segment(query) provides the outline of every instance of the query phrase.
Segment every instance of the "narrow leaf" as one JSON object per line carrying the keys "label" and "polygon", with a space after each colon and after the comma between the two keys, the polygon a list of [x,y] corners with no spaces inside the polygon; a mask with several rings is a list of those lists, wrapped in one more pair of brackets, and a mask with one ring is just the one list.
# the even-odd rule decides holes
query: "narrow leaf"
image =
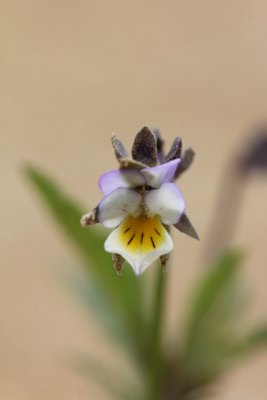
{"label": "narrow leaf", "polygon": [[231,300],[229,296],[233,285],[235,285],[236,279],[236,272],[241,258],[239,253],[232,251],[228,251],[223,254],[207,272],[204,277],[198,285],[194,292],[192,302],[188,326],[188,336],[195,335],[196,331],[205,319],[208,316],[212,313],[217,316],[219,308],[221,312],[221,306],[226,301],[228,305],[229,303],[227,299]]}
{"label": "narrow leaf", "polygon": [[110,366],[105,365],[97,360],[88,355],[80,355],[79,357],[75,357],[70,360],[71,366],[79,372],[83,373],[85,377],[89,378],[89,380],[95,382],[103,389],[108,393],[109,397],[115,400],[133,400],[137,398],[132,395],[137,393],[136,386],[125,377],[125,371],[114,371],[114,366],[110,365]]}
{"label": "narrow leaf", "polygon": [[267,324],[263,324],[262,326],[259,326],[253,329],[248,333],[241,338],[239,340],[232,349],[231,349],[234,356],[236,357],[249,354],[254,351],[256,351],[267,345]]}
{"label": "narrow leaf", "polygon": [[44,174],[33,167],[26,167],[25,172],[28,179],[37,190],[39,194],[52,213],[55,219],[64,232],[76,247],[84,261],[84,264],[89,275],[88,279],[95,281],[104,302],[109,303],[110,308],[117,318],[119,316],[121,322],[128,329],[128,333],[136,342],[136,347],[141,346],[138,341],[142,341],[142,331],[138,328],[145,325],[142,309],[142,281],[134,276],[130,268],[125,268],[122,276],[118,277],[112,266],[111,255],[104,251],[103,246],[105,236],[101,230],[97,227],[81,228],[80,223],[80,218],[83,213],[81,207],[63,193],[59,187],[49,178]]}
{"label": "narrow leaf", "polygon": [[186,381],[190,381],[193,386],[201,385],[205,382],[212,380],[229,365],[230,357],[230,350],[235,342],[237,323],[240,313],[242,301],[241,300],[239,283],[237,279],[237,270],[240,260],[240,254],[233,251],[228,251],[223,254],[206,272],[194,290],[184,339],[185,343],[181,358]]}

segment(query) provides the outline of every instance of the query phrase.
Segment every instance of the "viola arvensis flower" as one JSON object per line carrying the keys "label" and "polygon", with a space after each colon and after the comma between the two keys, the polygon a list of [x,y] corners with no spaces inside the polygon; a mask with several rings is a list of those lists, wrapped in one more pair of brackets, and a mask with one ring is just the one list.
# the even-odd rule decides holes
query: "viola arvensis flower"
{"label": "viola arvensis flower", "polygon": [[190,149],[181,154],[182,146],[180,138],[176,138],[168,154],[164,157],[162,153],[163,143],[157,131],[152,132],[145,126],[137,135],[132,150],[132,158],[129,158],[121,142],[113,134],[112,143],[121,168],[110,171],[101,176],[99,180],[99,185],[104,197],[95,209],[82,217],[81,222],[82,226],[88,226],[99,222],[105,227],[114,229],[108,237],[104,245],[105,250],[113,254],[113,261],[115,268],[119,272],[125,260],[131,265],[135,273],[139,275],[156,260],[160,259],[162,266],[165,267],[169,254],[173,248],[173,242],[169,234],[169,226],[173,225],[181,231],[198,240],[197,234],[185,213],[185,202],[180,191],[172,181],[176,178],[190,166],[195,153]]}

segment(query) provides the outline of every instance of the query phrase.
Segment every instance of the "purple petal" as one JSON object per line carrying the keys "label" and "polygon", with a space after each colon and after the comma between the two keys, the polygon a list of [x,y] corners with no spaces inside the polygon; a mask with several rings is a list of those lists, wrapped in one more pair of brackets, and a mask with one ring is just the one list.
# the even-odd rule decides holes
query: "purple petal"
{"label": "purple petal", "polygon": [[109,171],[101,176],[99,180],[99,186],[103,194],[106,195],[110,193],[119,188],[131,188],[145,184],[145,179],[141,172],[136,170],[115,170]]}
{"label": "purple petal", "polygon": [[181,159],[175,159],[164,164],[149,168],[144,168],[146,169],[141,170],[142,174],[145,176],[147,185],[148,185],[154,188],[159,188],[162,184],[167,182],[171,182],[175,174],[177,168],[180,163]]}

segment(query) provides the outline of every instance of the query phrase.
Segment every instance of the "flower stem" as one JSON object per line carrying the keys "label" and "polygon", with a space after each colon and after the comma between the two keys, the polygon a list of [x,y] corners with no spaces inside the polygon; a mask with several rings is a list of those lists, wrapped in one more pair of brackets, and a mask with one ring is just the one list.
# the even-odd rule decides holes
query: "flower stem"
{"label": "flower stem", "polygon": [[162,355],[161,348],[162,326],[163,308],[164,304],[166,281],[166,274],[163,274],[161,268],[158,269],[156,280],[154,294],[155,294],[152,313],[152,319],[150,327],[149,338],[150,348],[149,357],[149,367],[148,374],[147,387],[146,400],[156,400],[160,398],[161,386],[161,381]]}

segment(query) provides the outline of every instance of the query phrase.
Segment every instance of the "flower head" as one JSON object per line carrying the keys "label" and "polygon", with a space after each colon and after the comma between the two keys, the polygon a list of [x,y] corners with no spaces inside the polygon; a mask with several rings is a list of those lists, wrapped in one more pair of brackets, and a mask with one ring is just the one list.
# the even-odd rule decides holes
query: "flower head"
{"label": "flower head", "polygon": [[112,141],[116,156],[120,164],[120,169],[110,171],[102,175],[99,180],[99,186],[104,196],[98,206],[92,212],[82,216],[81,223],[84,226],[99,222],[105,227],[114,229],[108,237],[104,245],[105,250],[113,254],[113,260],[115,268],[120,271],[124,259],[130,264],[137,275],[141,273],[156,260],[160,259],[164,267],[169,255],[173,248],[173,242],[169,234],[169,226],[173,225],[183,232],[193,237],[199,238],[185,213],[185,202],[180,191],[172,181],[188,168],[192,161],[194,154],[192,150],[187,150],[181,157],[181,138],[176,138],[169,152],[165,158],[162,154],[162,143],[159,133],[150,131],[146,126],[137,134],[132,151],[132,158],[129,158],[121,142],[113,135]]}

